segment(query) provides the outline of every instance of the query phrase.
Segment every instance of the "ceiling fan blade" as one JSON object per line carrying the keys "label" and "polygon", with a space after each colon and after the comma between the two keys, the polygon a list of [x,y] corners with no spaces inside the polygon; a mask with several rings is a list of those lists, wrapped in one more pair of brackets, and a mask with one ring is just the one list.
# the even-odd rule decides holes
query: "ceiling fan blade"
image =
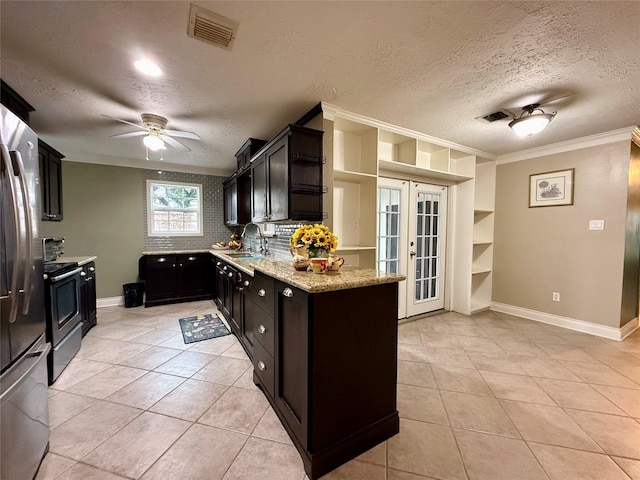
{"label": "ceiling fan blade", "polygon": [[188,151],[192,151],[189,148],[180,142],[167,135],[161,133],[160,137],[162,140],[170,146],[179,150]]}
{"label": "ceiling fan blade", "polygon": [[140,124],[138,124],[121,119],[102,114],[101,116],[123,123],[131,125],[142,129],[146,131],[147,129],[144,125]]}
{"label": "ceiling fan blade", "polygon": [[135,132],[132,132],[114,135],[111,136],[111,138],[126,138],[147,135],[147,131],[139,131]]}
{"label": "ceiling fan blade", "polygon": [[197,134],[193,132],[174,130],[164,130],[164,133],[175,137],[183,138],[187,138],[191,139],[200,140],[200,138]]}

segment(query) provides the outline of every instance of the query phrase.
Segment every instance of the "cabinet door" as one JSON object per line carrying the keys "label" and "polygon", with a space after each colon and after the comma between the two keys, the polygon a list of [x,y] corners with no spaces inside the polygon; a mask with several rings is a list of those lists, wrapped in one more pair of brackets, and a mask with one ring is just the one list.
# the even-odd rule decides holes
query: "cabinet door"
{"label": "cabinet door", "polygon": [[226,281],[225,276],[225,272],[223,269],[224,265],[222,261],[218,260],[217,259],[216,263],[214,285],[215,283],[215,291],[214,298],[215,302],[222,311],[223,309],[224,301],[225,283]]}
{"label": "cabinet door", "polygon": [[62,214],[62,166],[61,159],[64,157],[46,144],[40,141],[39,144],[39,161],[41,186],[42,220],[49,220],[60,221],[63,219]]}
{"label": "cabinet door", "polygon": [[275,380],[275,402],[280,412],[299,441],[306,450],[308,444],[308,366],[309,362],[308,353],[308,294],[281,282],[276,282],[276,313]]}
{"label": "cabinet door", "polygon": [[285,136],[282,140],[270,147],[265,153],[268,167],[268,213],[270,221],[274,221],[285,220],[289,218],[288,211],[289,184],[288,173],[288,136]]}
{"label": "cabinet door", "polygon": [[48,165],[49,205],[49,214],[51,220],[61,221],[63,217],[62,216],[62,166],[61,159],[49,153]]}
{"label": "cabinet door", "polygon": [[192,255],[179,255],[177,258],[176,272],[177,276],[177,288],[180,296],[188,296],[203,295],[207,293],[207,272],[208,264],[206,255],[190,254]]}
{"label": "cabinet door", "polygon": [[237,181],[234,176],[223,184],[224,200],[224,220],[226,225],[238,225],[238,220],[237,211],[238,207],[237,188]]}
{"label": "cabinet door", "polygon": [[165,256],[155,255],[145,256],[146,268],[146,280],[145,287],[147,299],[151,300],[165,298],[171,298],[177,296],[178,292],[176,278],[176,257],[171,255]]}
{"label": "cabinet door", "polygon": [[248,169],[237,176],[237,224],[244,225],[251,221],[251,169]]}
{"label": "cabinet door", "polygon": [[244,326],[243,321],[244,305],[244,296],[241,289],[242,281],[242,276],[240,272],[234,270],[231,280],[231,298],[230,321],[237,334],[238,338],[242,341],[244,336]]}
{"label": "cabinet door", "polygon": [[252,198],[251,205],[252,213],[251,218],[252,222],[260,223],[268,220],[267,201],[267,181],[266,156],[262,155],[252,163],[251,174],[251,192]]}
{"label": "cabinet door", "polygon": [[81,297],[80,301],[81,305],[81,313],[83,325],[82,330],[83,337],[96,323],[97,313],[96,284],[95,273],[95,262],[91,262],[83,266],[83,281],[81,287]]}

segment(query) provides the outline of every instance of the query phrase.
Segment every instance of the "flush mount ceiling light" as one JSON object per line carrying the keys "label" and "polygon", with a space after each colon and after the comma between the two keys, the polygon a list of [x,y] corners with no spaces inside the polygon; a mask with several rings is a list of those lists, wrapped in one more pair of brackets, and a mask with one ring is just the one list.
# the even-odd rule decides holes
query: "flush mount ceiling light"
{"label": "flush mount ceiling light", "polygon": [[160,134],[157,130],[151,129],[148,135],[143,138],[143,142],[146,147],[151,150],[154,151],[160,150],[165,148],[164,141],[160,138]]}
{"label": "flush mount ceiling light", "polygon": [[541,104],[535,103],[523,107],[520,117],[516,118],[509,123],[509,127],[513,129],[518,136],[528,137],[542,131],[555,116],[557,112],[550,114],[545,113],[542,109],[538,108]]}
{"label": "flush mount ceiling light", "polygon": [[162,70],[153,62],[146,59],[142,59],[134,62],[134,66],[141,72],[147,75],[155,77],[162,75]]}

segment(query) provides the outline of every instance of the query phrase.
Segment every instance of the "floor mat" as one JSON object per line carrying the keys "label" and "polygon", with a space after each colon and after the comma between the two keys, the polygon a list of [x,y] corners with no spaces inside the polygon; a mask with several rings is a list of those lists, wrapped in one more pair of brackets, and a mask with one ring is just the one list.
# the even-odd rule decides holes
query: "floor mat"
{"label": "floor mat", "polygon": [[214,314],[201,315],[179,319],[180,326],[185,344],[192,343],[217,337],[229,335],[231,333],[218,316]]}

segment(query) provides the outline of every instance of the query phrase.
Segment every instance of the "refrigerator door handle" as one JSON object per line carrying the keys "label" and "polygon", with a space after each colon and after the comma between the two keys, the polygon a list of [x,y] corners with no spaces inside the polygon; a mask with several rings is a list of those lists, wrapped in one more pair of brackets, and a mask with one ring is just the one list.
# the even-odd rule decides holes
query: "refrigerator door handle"
{"label": "refrigerator door handle", "polygon": [[11,152],[18,170],[18,177],[22,191],[22,195],[25,217],[26,236],[25,240],[26,244],[26,258],[25,263],[23,288],[24,294],[22,314],[25,315],[29,313],[30,300],[32,288],[30,284],[32,277],[30,267],[33,263],[33,223],[28,189],[26,181],[26,176],[22,157],[20,151],[13,151]]}
{"label": "refrigerator door handle", "polygon": [[9,297],[13,297],[11,303],[8,322],[12,323],[16,322],[18,305],[17,294],[19,275],[18,259],[21,259],[21,230],[20,225],[16,191],[13,178],[15,174],[8,147],[4,144],[0,144],[0,149],[2,161],[4,168],[8,182],[11,199],[14,226],[15,240],[14,252],[10,288],[7,293]]}

